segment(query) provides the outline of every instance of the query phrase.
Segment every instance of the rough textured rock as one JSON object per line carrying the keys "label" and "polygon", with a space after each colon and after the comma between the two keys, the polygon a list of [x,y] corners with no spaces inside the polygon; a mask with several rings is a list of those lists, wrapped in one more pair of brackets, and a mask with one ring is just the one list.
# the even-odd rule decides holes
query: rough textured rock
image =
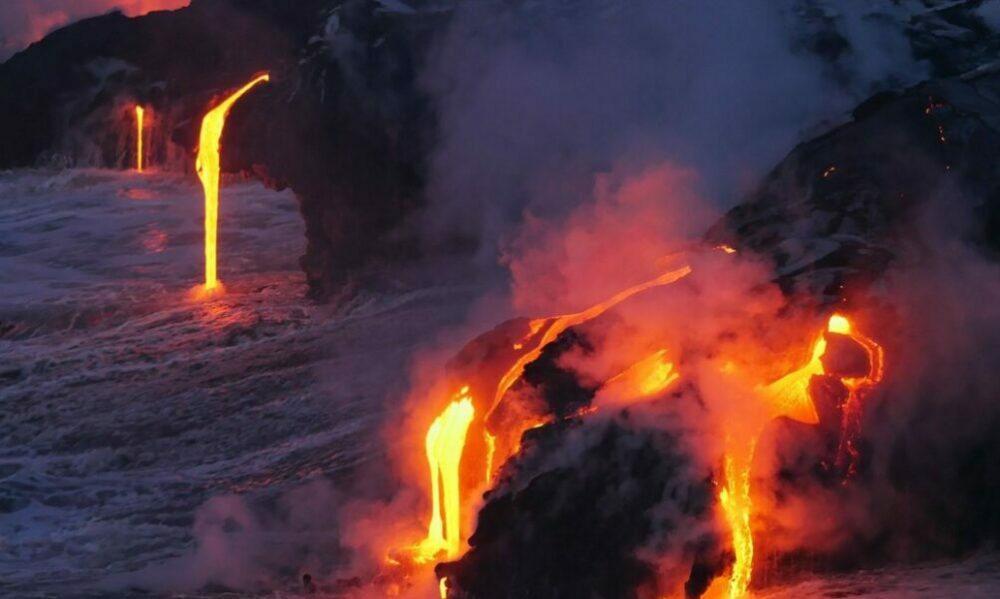
{"label": "rough textured rock", "polygon": [[707,236],[714,241],[725,241],[772,257],[781,283],[789,290],[807,291],[832,300],[842,296],[841,286],[863,287],[885,271],[901,238],[932,198],[953,195],[956,214],[966,210],[974,223],[969,236],[987,252],[1000,251],[1000,176],[995,167],[1000,141],[1000,74],[995,65],[964,77],[929,81],[902,92],[879,94],[855,109],[852,121],[796,148],[769,174],[756,193],[746,202],[733,209]]}
{"label": "rough textured rock", "polygon": [[[491,493],[479,516],[476,532],[469,540],[471,548],[459,561],[438,566],[437,574],[448,578],[449,596],[479,599],[599,597],[627,598],[650,596],[657,591],[657,565],[638,556],[642,548],[656,546],[661,555],[673,553],[691,569],[677,586],[689,579],[694,591],[726,564],[713,525],[714,491],[705,472],[700,477],[671,434],[642,428],[639,424],[622,421],[616,423],[561,425],[539,429],[532,435],[505,483]],[[557,463],[546,457],[572,451],[578,458]]]}

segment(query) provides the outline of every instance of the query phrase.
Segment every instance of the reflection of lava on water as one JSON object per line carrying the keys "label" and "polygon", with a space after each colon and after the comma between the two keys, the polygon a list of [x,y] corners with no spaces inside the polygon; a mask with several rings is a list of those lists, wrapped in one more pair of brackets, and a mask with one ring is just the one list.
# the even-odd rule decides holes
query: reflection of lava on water
{"label": "reflection of lava on water", "polygon": [[145,230],[141,236],[141,244],[146,252],[152,254],[158,254],[165,251],[169,242],[169,237],[166,231],[152,227]]}

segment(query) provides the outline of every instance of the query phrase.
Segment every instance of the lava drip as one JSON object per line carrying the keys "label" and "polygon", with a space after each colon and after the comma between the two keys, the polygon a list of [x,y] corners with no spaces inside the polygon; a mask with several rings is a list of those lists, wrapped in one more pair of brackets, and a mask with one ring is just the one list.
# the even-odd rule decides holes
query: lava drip
{"label": "lava drip", "polygon": [[839,472],[843,472],[845,482],[856,475],[860,453],[857,447],[857,439],[860,433],[863,400],[872,389],[882,380],[884,372],[884,352],[881,346],[869,338],[854,332],[851,322],[845,316],[835,315],[829,320],[827,332],[849,337],[857,343],[865,350],[868,360],[868,373],[862,376],[847,376],[840,378],[848,391],[848,397],[842,408],[842,421],[835,464]]}
{"label": "lava drip", "polygon": [[270,81],[269,74],[263,74],[252,80],[206,114],[202,122],[196,166],[197,173],[204,189],[205,205],[204,225],[205,231],[204,253],[205,257],[205,274],[204,291],[215,291],[219,285],[217,274],[217,240],[221,159],[221,140],[227,116],[233,105],[242,97],[258,84]]}

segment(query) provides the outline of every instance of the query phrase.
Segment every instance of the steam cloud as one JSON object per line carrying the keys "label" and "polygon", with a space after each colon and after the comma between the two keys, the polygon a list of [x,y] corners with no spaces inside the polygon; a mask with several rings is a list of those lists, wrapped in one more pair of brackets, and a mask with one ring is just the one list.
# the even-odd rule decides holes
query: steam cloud
{"label": "steam cloud", "polygon": [[[589,0],[582,2],[462,2],[448,35],[427,71],[427,87],[439,101],[441,141],[433,159],[429,195],[436,208],[428,217],[435,239],[458,233],[479,240],[484,262],[493,262],[496,248],[525,217],[555,221],[595,196],[595,174],[642,170],[664,162],[696,172],[699,191],[717,207],[730,207],[809,130],[837,120],[874,91],[889,84],[922,78],[925,69],[912,59],[904,34],[878,11],[899,9],[855,5],[826,8],[821,18],[809,18],[798,1],[685,2]],[[846,49],[834,57],[812,50],[810,33],[829,26],[845,40]],[[677,213],[670,217],[681,223],[689,215]]]}
{"label": "steam cloud", "polygon": [[191,0],[8,0],[0,4],[0,61],[6,60],[9,56],[25,48],[30,44],[39,40],[51,31],[80,19],[118,10],[129,16],[140,16],[153,11],[178,9],[189,5]]}

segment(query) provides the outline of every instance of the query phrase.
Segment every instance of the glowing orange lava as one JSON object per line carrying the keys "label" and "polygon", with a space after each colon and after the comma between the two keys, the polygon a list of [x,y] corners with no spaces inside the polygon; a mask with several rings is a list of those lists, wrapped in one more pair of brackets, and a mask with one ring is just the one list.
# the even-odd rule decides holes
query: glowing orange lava
{"label": "glowing orange lava", "polygon": [[417,548],[417,562],[430,562],[443,553],[447,558],[454,558],[460,553],[462,540],[460,532],[461,512],[459,469],[464,449],[467,433],[475,414],[468,387],[463,387],[455,398],[429,428],[425,440],[425,448],[430,472],[432,496],[432,512],[427,536]]}
{"label": "glowing orange lava", "polygon": [[[688,276],[693,271],[687,264],[643,283],[636,285],[618,293],[607,300],[580,312],[566,315],[534,320],[530,323],[531,337],[541,336],[531,349],[522,354],[500,379],[495,392],[492,404],[485,418],[488,426],[491,417],[512,385],[522,376],[525,366],[538,358],[545,347],[567,329],[593,319],[630,298],[650,289],[671,284]],[[490,449],[489,459],[491,472],[486,478],[492,480],[492,468],[502,464],[516,451],[517,446],[510,448],[498,455],[495,440]],[[520,430],[506,431],[508,437],[518,440],[525,429],[523,426]],[[527,338],[520,345],[527,343]]]}
{"label": "glowing orange lava", "polygon": [[140,106],[135,106],[136,141],[136,171],[140,173],[144,173],[144,120],[145,112],[144,108]]}
{"label": "glowing orange lava", "polygon": [[593,319],[626,300],[641,292],[660,286],[671,284],[687,276],[692,272],[690,266],[686,266],[667,272],[654,279],[627,289],[603,302],[577,313],[533,321],[531,325],[533,329],[541,329],[545,322],[551,322],[542,337],[532,350],[523,354],[501,379],[496,391],[490,413],[495,410],[506,392],[522,374],[525,366],[538,358],[545,346],[555,340],[561,333],[574,326]]}
{"label": "glowing orange lava", "polygon": [[884,374],[884,353],[882,347],[872,340],[854,331],[851,322],[844,316],[836,314],[830,318],[827,330],[831,333],[848,336],[864,348],[868,356],[869,368],[867,375],[860,377],[846,377],[841,379],[848,391],[848,398],[842,408],[841,432],[835,466],[845,473],[845,482],[856,474],[859,452],[856,446],[856,439],[861,427],[861,414],[863,399],[882,379]]}
{"label": "glowing orange lava", "polygon": [[202,122],[196,166],[198,175],[204,189],[205,203],[205,214],[204,218],[205,236],[204,252],[205,256],[205,290],[211,291],[218,286],[217,267],[217,239],[221,158],[221,140],[227,116],[233,105],[254,87],[261,83],[270,81],[269,74],[263,74],[248,83],[206,114]]}
{"label": "glowing orange lava", "polygon": [[[810,360],[802,367],[767,385],[758,386],[755,391],[766,406],[764,419],[758,423],[732,423],[727,426],[724,466],[725,487],[720,494],[720,501],[731,530],[735,559],[729,581],[729,599],[737,599],[746,595],[752,578],[754,546],[751,522],[753,511],[750,482],[753,459],[760,431],[769,419],[787,417],[808,424],[817,424],[819,419],[809,391],[809,386],[813,377],[827,375],[822,359],[829,343],[821,334],[814,343]],[[826,328],[827,332],[849,336],[863,346],[869,354],[871,371],[868,376],[857,379],[841,379],[851,393],[849,401],[844,407],[841,446],[838,452],[838,459],[851,460],[848,476],[852,473],[857,454],[851,442],[859,427],[860,411],[860,393],[865,392],[882,379],[883,356],[881,347],[872,340],[853,332],[851,322],[843,315],[836,314],[830,317]]]}
{"label": "glowing orange lava", "polygon": [[720,494],[720,502],[731,530],[732,540],[735,559],[729,581],[729,598],[734,599],[742,597],[746,594],[751,579],[754,550],[751,522],[753,507],[750,491],[751,468],[757,439],[755,435],[747,441],[739,442],[727,438],[727,452],[724,458],[724,474],[726,481],[725,486]]}
{"label": "glowing orange lava", "polygon": [[624,385],[626,390],[620,393],[631,399],[639,399],[649,397],[660,393],[664,391],[680,378],[680,373],[676,371],[673,363],[666,358],[667,352],[664,348],[648,356],[617,375],[608,380],[608,385],[617,384]]}

